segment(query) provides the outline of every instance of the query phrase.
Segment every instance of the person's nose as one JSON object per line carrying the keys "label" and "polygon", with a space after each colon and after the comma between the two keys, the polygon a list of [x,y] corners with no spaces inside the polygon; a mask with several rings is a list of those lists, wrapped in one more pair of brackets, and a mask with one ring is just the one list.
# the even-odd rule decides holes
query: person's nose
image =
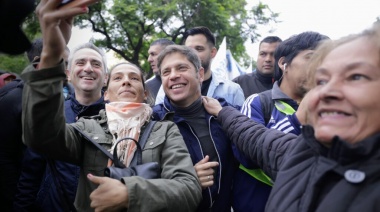
{"label": "person's nose", "polygon": [[272,61],[273,60],[273,56],[271,54],[267,54],[265,58],[265,61],[268,62]]}
{"label": "person's nose", "polygon": [[148,63],[152,63],[153,62],[153,58],[150,54],[148,57]]}
{"label": "person's nose", "polygon": [[123,84],[121,85],[126,86],[130,86],[131,85],[129,77],[124,77],[123,80]]}
{"label": "person's nose", "polygon": [[172,69],[170,73],[169,78],[171,80],[175,80],[180,77],[180,73],[173,69]]}
{"label": "person's nose", "polygon": [[339,81],[340,80],[333,79],[331,79],[323,85],[319,92],[319,96],[321,100],[326,101],[339,100],[343,98],[342,85]]}
{"label": "person's nose", "polygon": [[93,68],[90,61],[89,62],[88,60],[84,66],[83,70],[87,72],[93,72]]}

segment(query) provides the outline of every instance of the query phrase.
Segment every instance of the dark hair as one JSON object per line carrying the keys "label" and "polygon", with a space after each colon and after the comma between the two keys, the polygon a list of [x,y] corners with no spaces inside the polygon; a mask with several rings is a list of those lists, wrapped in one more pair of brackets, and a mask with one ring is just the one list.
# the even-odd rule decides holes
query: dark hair
{"label": "dark hair", "polygon": [[42,38],[38,38],[33,41],[33,42],[30,49],[26,52],[29,62],[33,62],[34,58],[36,57],[40,57],[40,56],[42,52],[43,45],[43,41]]}
{"label": "dark hair", "polygon": [[284,62],[290,65],[295,57],[302,51],[307,50],[311,50],[315,49],[322,40],[329,39],[329,37],[316,32],[304,32],[297,35],[292,36],[279,44],[276,49],[274,55],[275,61],[274,80],[279,81],[282,76],[282,72],[278,66],[278,62],[281,57],[284,57]]}
{"label": "dark hair", "polygon": [[172,41],[168,39],[164,38],[159,38],[161,39],[158,39],[154,41],[150,44],[150,46],[161,45],[159,46],[165,47],[169,45],[173,45],[176,44]]}
{"label": "dark hair", "polygon": [[187,30],[183,35],[183,37],[181,43],[183,44],[185,43],[188,36],[192,36],[194,35],[201,34],[205,36],[207,40],[211,47],[215,47],[216,43],[216,41],[215,37],[212,32],[211,32],[209,28],[203,26],[199,26]]}
{"label": "dark hair", "polygon": [[144,89],[147,93],[147,101],[146,103],[152,106],[154,105],[154,100],[149,91],[149,89],[146,89],[145,78],[142,69],[136,65],[132,63],[128,62],[122,62],[115,64],[109,71],[109,76],[107,81],[106,90],[108,89],[108,86],[110,82],[111,76],[112,73],[115,68],[121,65],[129,65],[134,67],[138,69],[140,73],[140,76],[142,80],[142,84]]}
{"label": "dark hair", "polygon": [[273,43],[282,42],[282,41],[279,37],[275,36],[268,36],[264,38],[260,43],[260,45],[263,43]]}
{"label": "dark hair", "polygon": [[[33,62],[36,57],[38,57],[38,59],[41,55],[43,47],[43,39],[41,38],[36,38],[33,42],[30,49],[26,52],[27,57],[29,61],[29,62]],[[70,53],[70,51],[68,47],[66,45],[65,50],[66,52]],[[66,67],[67,65],[67,61],[65,61],[66,63]]]}
{"label": "dark hair", "polygon": [[161,74],[161,65],[164,58],[168,55],[175,53],[179,53],[185,56],[186,56],[187,60],[193,64],[195,68],[195,71],[198,72],[201,67],[201,62],[196,52],[191,48],[186,46],[180,45],[169,45],[171,46],[167,46],[163,51],[162,50],[158,56],[157,63],[157,65],[159,70],[159,74]]}

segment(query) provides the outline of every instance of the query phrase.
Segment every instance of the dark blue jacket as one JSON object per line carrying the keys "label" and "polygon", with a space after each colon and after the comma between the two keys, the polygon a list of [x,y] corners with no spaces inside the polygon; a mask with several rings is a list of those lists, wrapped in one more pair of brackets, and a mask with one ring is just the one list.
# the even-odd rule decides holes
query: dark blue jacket
{"label": "dark blue jacket", "polygon": [[17,79],[0,88],[0,165],[0,199],[1,211],[11,211],[15,193],[16,193],[17,183],[20,175],[23,153],[25,147],[22,141],[21,118],[22,110],[21,112],[22,92],[24,83],[21,80]]}
{"label": "dark blue jacket", "polygon": [[[63,199],[67,197],[71,205],[74,203],[80,170],[79,167],[65,162],[51,160],[39,154],[28,148],[24,156],[23,168],[18,186],[18,191],[14,205],[14,211],[68,211],[70,208]],[[69,98],[65,100],[65,115],[67,123],[72,123],[77,121],[79,117],[97,115],[101,109],[104,109],[104,101],[103,97],[93,104],[89,106],[82,106],[75,98],[75,94],[72,94]],[[56,166],[57,174],[51,169],[51,165]]]}
{"label": "dark blue jacket", "polygon": [[[233,156],[230,140],[226,136],[220,125],[213,116],[207,113],[205,121],[209,124],[209,128],[211,133],[211,137],[216,149],[219,160],[219,165],[217,169],[217,174],[213,186],[203,190],[202,194],[203,199],[198,208],[198,211],[216,211],[220,212],[227,211],[231,212],[232,190],[233,177],[238,165]],[[193,130],[187,122],[183,118],[178,116],[175,112],[167,97],[165,97],[164,103],[154,106],[153,111],[154,120],[170,120],[176,123],[184,139],[191,157],[193,164],[195,164],[205,157],[202,152],[199,141]],[[217,100],[219,100],[224,107],[229,104],[222,98]]]}

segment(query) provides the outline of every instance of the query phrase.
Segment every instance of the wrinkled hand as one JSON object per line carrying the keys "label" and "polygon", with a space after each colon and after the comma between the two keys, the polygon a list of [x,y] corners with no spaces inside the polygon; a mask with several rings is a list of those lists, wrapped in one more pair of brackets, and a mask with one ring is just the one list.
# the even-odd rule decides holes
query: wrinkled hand
{"label": "wrinkled hand", "polygon": [[43,41],[43,48],[41,56],[40,68],[47,68],[52,67],[58,64],[62,60],[66,45],[69,41],[71,35],[71,31],[73,22],[73,17],[77,15],[87,13],[89,8],[85,7],[76,7],[72,8],[58,9],[61,0],[41,0],[38,6],[37,5],[36,11],[39,21],[42,33]]}
{"label": "wrinkled hand", "polygon": [[196,164],[194,166],[195,169],[198,177],[201,183],[202,190],[213,185],[214,183],[214,170],[213,168],[218,166],[220,164],[217,162],[208,162],[209,160],[209,156],[206,156],[205,158],[200,161]]}
{"label": "wrinkled hand", "polygon": [[222,108],[222,107],[219,102],[219,101],[213,98],[205,96],[202,96],[203,103],[204,107],[208,113],[212,114],[210,115],[218,116],[218,114]]}
{"label": "wrinkled hand", "polygon": [[94,183],[99,185],[98,188],[93,191],[90,196],[91,202],[91,207],[94,208],[95,212],[108,211],[116,211],[124,208],[124,209],[128,207],[128,193],[127,188],[124,184],[117,180],[107,177],[100,177],[94,176],[91,174],[86,175],[90,181]]}

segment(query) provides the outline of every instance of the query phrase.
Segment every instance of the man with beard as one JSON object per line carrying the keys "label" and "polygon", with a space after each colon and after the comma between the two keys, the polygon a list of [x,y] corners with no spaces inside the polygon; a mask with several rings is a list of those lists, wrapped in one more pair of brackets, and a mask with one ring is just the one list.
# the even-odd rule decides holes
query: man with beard
{"label": "man with beard", "polygon": [[[208,96],[216,98],[221,97],[225,99],[229,103],[233,105],[241,106],[245,100],[243,92],[240,86],[232,81],[223,79],[214,74],[211,69],[211,61],[215,56],[217,52],[215,45],[215,37],[208,28],[203,26],[198,26],[200,27],[195,27],[188,30],[183,34],[182,44],[195,50],[197,54],[201,61],[201,64],[204,70],[204,80],[202,83],[201,92],[202,96]],[[161,88],[156,99],[156,104],[162,103],[165,95]]]}
{"label": "man with beard", "polygon": [[155,99],[162,83],[161,78],[158,71],[157,63],[157,59],[158,55],[166,46],[175,44],[173,41],[163,38],[156,40],[152,42],[148,51],[149,56],[148,57],[148,61],[150,65],[153,72],[154,76],[147,80],[146,82],[147,90],[148,88],[150,94],[155,101]]}

